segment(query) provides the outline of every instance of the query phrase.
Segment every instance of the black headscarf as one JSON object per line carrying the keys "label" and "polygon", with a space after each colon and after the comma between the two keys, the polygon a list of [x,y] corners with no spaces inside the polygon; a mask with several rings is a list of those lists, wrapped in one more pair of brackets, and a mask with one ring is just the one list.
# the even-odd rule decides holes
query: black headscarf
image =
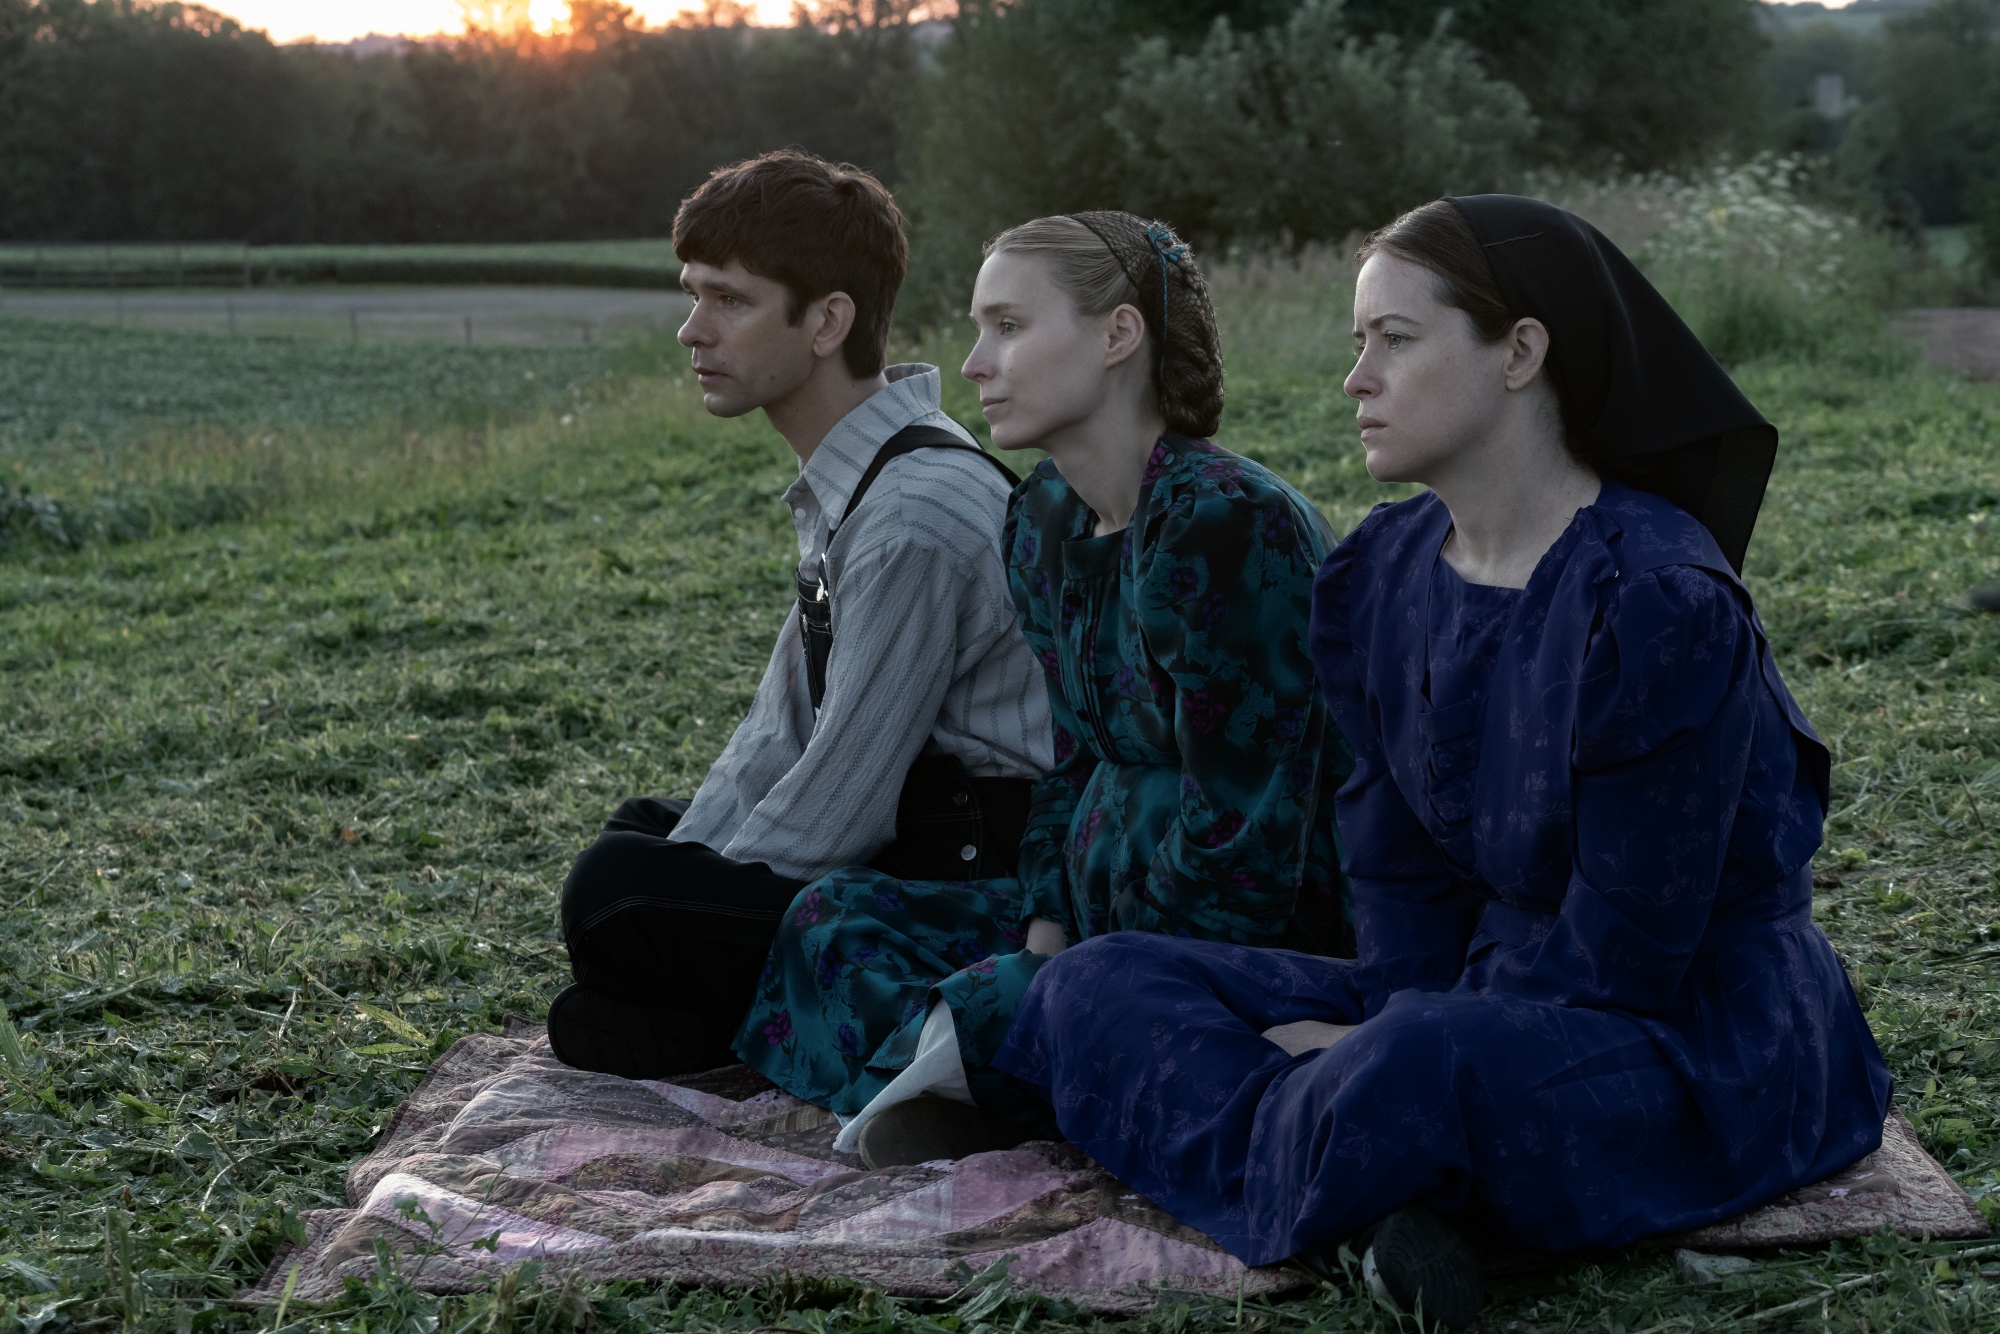
{"label": "black headscarf", "polygon": [[1483,246],[1499,288],[1514,309],[1546,325],[1566,426],[1600,474],[1667,498],[1700,519],[1739,573],[1775,457],[1779,433],[1755,409],[1659,292],[1617,247],[1588,222],[1556,206],[1520,196],[1490,194],[1449,198]]}

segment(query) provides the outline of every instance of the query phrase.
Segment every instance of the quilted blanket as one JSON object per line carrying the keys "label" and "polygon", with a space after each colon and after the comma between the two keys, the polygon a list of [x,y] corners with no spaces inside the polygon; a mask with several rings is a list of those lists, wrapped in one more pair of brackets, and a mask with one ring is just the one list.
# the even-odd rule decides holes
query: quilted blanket
{"label": "quilted blanket", "polygon": [[[742,1066],[668,1083],[631,1081],[572,1070],[555,1061],[539,1034],[518,1035],[465,1037],[438,1060],[346,1182],[352,1208],[309,1213],[305,1245],[285,1248],[247,1299],[274,1301],[290,1282],[295,1300],[326,1299],[376,1266],[376,1241],[422,1258],[405,1266],[431,1292],[485,1289],[502,1270],[531,1258],[581,1277],[651,1279],[691,1284],[752,1285],[776,1274],[854,1279],[903,1297],[948,1297],[973,1273],[1006,1256],[1013,1285],[1107,1314],[1149,1310],[1164,1293],[1275,1296],[1305,1285],[1305,1275],[1283,1268],[1249,1269],[1121,1184],[1071,1146],[1040,1142],[951,1162],[871,1171],[831,1146],[838,1127],[831,1115],[776,1090]],[[1985,1235],[1986,1223],[1962,1190],[1918,1145],[1906,1119],[1892,1113],[1881,1151],[1832,1180],[1679,1240],[1707,1249],[1798,1245],[1888,1228],[1938,1239]]]}

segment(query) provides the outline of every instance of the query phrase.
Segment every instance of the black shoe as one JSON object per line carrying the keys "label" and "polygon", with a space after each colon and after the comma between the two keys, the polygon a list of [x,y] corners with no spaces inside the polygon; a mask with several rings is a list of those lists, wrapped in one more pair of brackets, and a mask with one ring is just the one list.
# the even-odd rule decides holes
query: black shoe
{"label": "black shoe", "polygon": [[692,1014],[632,1005],[573,984],[561,991],[550,1006],[547,1028],[551,1049],[556,1058],[572,1068],[636,1079],[659,1079],[716,1068],[736,1062],[733,1053],[703,1041],[701,1023]]}
{"label": "black shoe", "polygon": [[1486,1297],[1480,1263],[1463,1236],[1423,1206],[1408,1206],[1389,1215],[1378,1227],[1363,1258],[1363,1273],[1375,1294],[1405,1313],[1421,1313],[1424,1322],[1456,1330],[1470,1326],[1484,1305]]}
{"label": "black shoe", "polygon": [[856,1150],[868,1168],[910,1165],[942,1159],[959,1159],[983,1152],[1012,1147],[1023,1139],[1023,1133],[974,1106],[926,1093],[885,1109],[869,1120],[858,1135]]}

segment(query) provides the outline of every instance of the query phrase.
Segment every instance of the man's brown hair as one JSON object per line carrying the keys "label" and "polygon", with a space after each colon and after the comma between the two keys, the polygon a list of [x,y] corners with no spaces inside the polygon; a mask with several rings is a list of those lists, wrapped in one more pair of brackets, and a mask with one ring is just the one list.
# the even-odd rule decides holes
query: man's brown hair
{"label": "man's brown hair", "polygon": [[889,191],[872,174],[849,164],[835,164],[796,150],[781,150],[718,169],[678,209],[673,228],[673,247],[681,261],[723,266],[735,260],[751,273],[785,286],[789,321],[798,324],[808,303],[839,290],[854,301],[855,319],[842,349],[847,370],[860,379],[882,371],[895,299],[907,270],[908,244],[902,215]]}

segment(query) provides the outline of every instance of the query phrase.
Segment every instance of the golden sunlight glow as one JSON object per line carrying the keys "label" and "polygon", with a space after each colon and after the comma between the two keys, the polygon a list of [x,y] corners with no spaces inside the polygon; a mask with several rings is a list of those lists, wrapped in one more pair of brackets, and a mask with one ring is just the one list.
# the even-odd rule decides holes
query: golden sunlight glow
{"label": "golden sunlight glow", "polygon": [[[372,34],[418,37],[464,32],[466,10],[504,10],[511,7],[505,0],[467,5],[458,0],[211,0],[208,6],[238,20],[247,28],[265,30],[275,42],[303,41],[345,42]],[[681,13],[702,8],[701,0],[622,0],[647,27],[665,26]],[[567,0],[526,0],[527,16],[538,32],[549,33],[567,26]],[[756,22],[772,26],[790,23],[791,0],[758,0],[750,6]]]}

